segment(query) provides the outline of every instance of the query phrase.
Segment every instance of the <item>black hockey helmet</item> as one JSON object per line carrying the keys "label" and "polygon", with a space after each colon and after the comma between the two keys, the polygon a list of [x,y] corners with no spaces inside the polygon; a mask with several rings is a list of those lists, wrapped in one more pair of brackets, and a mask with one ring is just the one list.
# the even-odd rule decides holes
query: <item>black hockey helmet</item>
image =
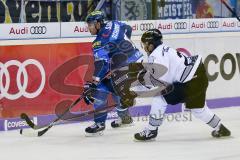
{"label": "black hockey helmet", "polygon": [[148,42],[148,44],[153,44],[155,48],[159,45],[162,44],[162,35],[160,31],[161,30],[155,29],[151,29],[149,30],[144,33],[143,34],[141,38],[141,42],[144,43]]}

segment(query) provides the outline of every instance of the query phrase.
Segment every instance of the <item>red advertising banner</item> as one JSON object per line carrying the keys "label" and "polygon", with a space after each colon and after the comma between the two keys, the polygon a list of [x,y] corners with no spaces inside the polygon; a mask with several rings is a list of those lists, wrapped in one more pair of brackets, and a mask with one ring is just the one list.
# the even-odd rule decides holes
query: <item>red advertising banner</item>
{"label": "red advertising banner", "polygon": [[[80,96],[83,90],[83,82],[91,79],[93,68],[93,60],[91,48],[91,43],[82,43],[76,44],[53,44],[31,45],[7,46],[0,46],[0,118],[5,118],[18,117],[23,112],[32,115],[52,114],[55,112],[55,108],[60,105],[67,105],[69,104]],[[81,103],[74,109],[81,110],[89,109],[92,106],[87,106],[83,103]]]}

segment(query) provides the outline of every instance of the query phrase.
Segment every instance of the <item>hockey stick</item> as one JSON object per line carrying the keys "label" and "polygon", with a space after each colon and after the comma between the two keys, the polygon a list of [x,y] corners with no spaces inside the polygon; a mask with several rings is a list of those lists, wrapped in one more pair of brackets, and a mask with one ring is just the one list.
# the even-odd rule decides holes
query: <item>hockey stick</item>
{"label": "hockey stick", "polygon": [[[45,133],[54,125],[68,112],[84,97],[84,94],[82,95],[75,101],[69,106],[67,110],[65,110],[63,114],[57,118],[52,122],[48,125],[47,126],[37,127],[29,118],[26,114],[22,114],[21,117],[22,118],[26,121],[29,126],[34,129],[38,129],[46,127],[48,127],[41,131],[40,131],[33,133],[35,132],[32,132],[32,136],[41,136]],[[22,128],[20,131],[20,134],[27,135],[31,135],[31,133],[25,134],[25,131],[24,133]]]}
{"label": "hockey stick", "polygon": [[[25,130],[21,129],[20,131],[20,135],[21,134],[26,136],[39,137],[45,134],[48,130],[54,126],[54,125],[59,124],[60,121],[56,119],[57,120],[55,120],[48,125],[47,128],[44,129],[40,131],[32,130]],[[97,113],[106,112],[111,110],[116,107],[117,104],[115,104],[113,105],[104,107],[100,109],[96,110],[95,110],[84,112],[76,116],[69,119],[65,119],[68,120],[73,120],[77,118],[83,118],[87,116],[89,116],[95,113]],[[63,121],[62,118],[61,120]]]}
{"label": "hockey stick", "polygon": [[[25,120],[28,125],[33,129],[36,130],[47,127],[48,126],[49,126],[49,124],[47,125],[39,126],[33,123],[29,117],[26,113],[22,113],[20,116],[21,118]],[[82,95],[71,104],[66,111],[63,111],[65,112],[51,123],[55,122],[53,123],[55,123],[60,120],[61,120],[63,116],[73,108],[84,96],[84,94]],[[20,131],[21,133],[22,128]]]}
{"label": "hockey stick", "polygon": [[[48,124],[40,126],[33,123],[33,120],[32,122],[30,118],[26,113],[22,113],[20,117],[24,120],[25,120],[29,127],[35,130],[36,130],[47,127],[48,126],[50,125]],[[78,118],[82,118],[83,117],[91,114],[94,113],[94,111],[87,111],[86,112],[75,115],[72,117],[66,119],[64,118],[63,120],[63,117],[66,113],[67,115],[67,112],[62,113],[60,119],[58,120],[60,124],[61,121],[68,121],[73,120]],[[68,107],[72,107],[67,109],[69,110],[68,111],[70,111],[70,109],[80,101],[81,100],[80,98],[82,97],[80,97],[76,100],[74,100],[76,101],[72,103],[71,106]],[[58,122],[55,123],[58,124]],[[96,112],[97,112],[96,110],[95,113]],[[72,112],[68,112],[70,113]]]}
{"label": "hockey stick", "polygon": [[225,0],[221,0],[221,4],[222,2],[228,10],[237,18],[240,23],[240,19],[237,14],[230,6]]}
{"label": "hockey stick", "polygon": [[[45,129],[41,131],[35,133],[29,134],[27,135],[37,136],[41,136],[46,132],[54,125],[58,123],[59,123],[59,122],[64,116],[65,115],[78,103],[88,94],[89,91],[90,93],[91,89],[90,89],[85,92],[77,99],[57,118],[52,122],[50,124],[43,126],[38,126],[33,123],[30,119],[28,115],[24,113],[22,113],[20,117],[25,120],[28,125],[33,129],[35,130],[43,128],[45,128]],[[113,72],[109,71],[98,83],[101,83],[104,79],[109,78],[109,75]],[[23,129],[21,129],[20,132],[20,134],[24,134]],[[46,128],[44,127],[48,127]]]}

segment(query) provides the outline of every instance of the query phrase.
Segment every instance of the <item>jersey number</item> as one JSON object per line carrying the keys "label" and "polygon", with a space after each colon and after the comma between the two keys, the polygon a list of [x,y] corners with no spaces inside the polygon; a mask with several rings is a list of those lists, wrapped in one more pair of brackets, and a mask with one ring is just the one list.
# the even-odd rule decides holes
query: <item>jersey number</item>
{"label": "jersey number", "polygon": [[184,62],[185,66],[186,66],[180,79],[181,82],[185,82],[183,81],[187,78],[191,71],[198,57],[199,56],[193,56],[187,57],[182,54],[183,53],[177,52],[177,54],[180,58],[184,58],[185,59]]}

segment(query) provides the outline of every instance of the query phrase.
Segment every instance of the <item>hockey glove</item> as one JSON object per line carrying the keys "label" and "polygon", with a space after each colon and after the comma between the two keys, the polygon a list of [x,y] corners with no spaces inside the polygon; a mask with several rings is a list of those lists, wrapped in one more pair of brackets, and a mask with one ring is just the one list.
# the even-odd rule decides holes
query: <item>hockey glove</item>
{"label": "hockey glove", "polygon": [[120,102],[122,106],[122,108],[128,108],[134,105],[135,105],[136,102],[135,99],[137,96],[138,95],[134,93],[136,92],[131,91],[127,91],[129,92],[124,96],[123,95],[120,99]]}
{"label": "hockey glove", "polygon": [[84,96],[85,94],[84,100],[87,105],[95,103],[94,102],[94,98],[93,96],[96,91],[97,85],[95,83],[91,82],[86,82],[88,83],[84,84]]}
{"label": "hockey glove", "polygon": [[84,100],[87,105],[95,103],[94,102],[94,98],[91,96],[86,96],[85,95]]}

